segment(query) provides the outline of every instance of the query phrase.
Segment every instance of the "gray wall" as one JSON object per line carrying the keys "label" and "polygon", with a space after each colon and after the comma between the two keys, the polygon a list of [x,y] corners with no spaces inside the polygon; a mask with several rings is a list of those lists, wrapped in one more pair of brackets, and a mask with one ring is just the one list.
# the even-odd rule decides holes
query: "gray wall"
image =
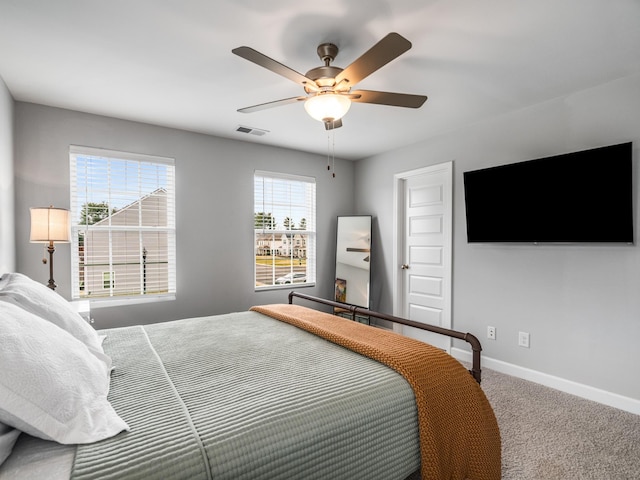
{"label": "gray wall", "polygon": [[[254,304],[284,301],[284,291],[252,292],[251,229],[252,173],[255,168],[316,176],[318,183],[318,287],[305,290],[323,296],[332,296],[335,228],[336,215],[374,214],[373,243],[375,247],[372,287],[376,309],[392,312],[393,174],[454,160],[453,327],[478,335],[489,357],[640,400],[637,367],[640,351],[635,342],[640,336],[640,253],[639,246],[467,245],[461,175],[463,171],[622,142],[634,140],[634,185],[638,189],[638,147],[640,140],[640,76],[634,76],[435,137],[428,141],[354,163],[337,162],[338,177],[333,181],[326,173],[324,157],[29,104],[15,103],[16,270],[46,282],[49,270],[41,264],[42,246],[28,244],[29,206],[52,204],[69,207],[68,144],[77,144],[176,157],[177,170],[178,246],[178,299],[174,302],[94,310],[98,328],[241,310]],[[68,298],[70,273],[69,246],[61,245],[56,252],[56,277],[62,294]],[[0,135],[11,136],[12,101],[0,85]],[[517,331],[531,332],[531,349],[517,347]],[[497,326],[497,341],[485,340],[486,325]],[[5,153],[0,153],[0,173],[9,172]],[[0,218],[7,218],[6,198],[0,202]],[[638,201],[636,193],[636,239],[638,234]],[[3,256],[7,244],[0,244]]]}
{"label": "gray wall", "polygon": [[[288,290],[253,292],[253,171],[257,169],[316,177],[317,201],[317,286],[303,289],[308,293],[327,297],[333,294],[336,216],[353,213],[353,162],[336,160],[336,179],[332,178],[326,168],[326,157],[132,122],[16,101],[15,108],[16,269],[46,284],[49,269],[40,262],[44,252],[42,245],[29,243],[29,207],[49,204],[69,208],[69,145],[73,144],[170,157],[176,160],[177,253],[177,301],[94,309],[92,313],[98,328],[163,321],[180,318],[245,310],[256,304],[286,302]],[[56,248],[54,278],[59,286],[57,292],[70,299],[70,246],[62,244]]]}
{"label": "gray wall", "polygon": [[14,192],[13,153],[14,124],[13,120],[14,102],[2,78],[0,78],[0,275],[4,272],[10,272],[15,270],[14,211]]}
{"label": "gray wall", "polygon": [[[640,358],[640,238],[638,230],[638,198],[635,192],[635,245],[531,245],[467,244],[462,175],[464,171],[630,141],[634,142],[634,190],[638,190],[638,149],[640,145],[640,76],[636,75],[497,118],[493,118],[403,149],[360,161],[356,165],[356,202],[358,213],[375,213],[378,223],[377,254],[373,256],[381,290],[379,309],[392,313],[393,174],[454,160],[453,303],[453,329],[472,332],[481,339],[485,356],[640,400],[640,383],[637,371]],[[530,332],[532,346],[528,349],[517,346],[518,331]],[[497,326],[497,341],[486,340],[487,325]],[[593,228],[607,228],[595,219]]]}

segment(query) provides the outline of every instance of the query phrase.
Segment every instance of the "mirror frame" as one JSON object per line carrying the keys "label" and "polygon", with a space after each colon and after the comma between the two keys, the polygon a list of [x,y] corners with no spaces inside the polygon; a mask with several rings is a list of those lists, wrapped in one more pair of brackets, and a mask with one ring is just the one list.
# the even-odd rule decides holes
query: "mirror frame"
{"label": "mirror frame", "polygon": [[[371,302],[370,288],[371,282],[372,229],[373,219],[372,215],[352,215],[350,216],[338,216],[336,227],[336,248],[334,278],[334,299],[339,302],[362,307],[369,309]],[[364,269],[362,265],[367,265]]]}

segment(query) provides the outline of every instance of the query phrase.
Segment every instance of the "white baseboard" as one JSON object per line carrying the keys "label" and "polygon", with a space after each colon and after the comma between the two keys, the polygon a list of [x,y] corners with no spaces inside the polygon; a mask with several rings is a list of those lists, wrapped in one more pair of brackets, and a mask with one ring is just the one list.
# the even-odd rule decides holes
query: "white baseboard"
{"label": "white baseboard", "polygon": [[[506,374],[533,382],[590,400],[610,406],[639,415],[640,415],[640,400],[635,399],[558,377],[488,357],[483,355],[481,366]],[[471,352],[458,348],[451,348],[451,355],[458,360],[470,363],[472,362],[472,356]]]}

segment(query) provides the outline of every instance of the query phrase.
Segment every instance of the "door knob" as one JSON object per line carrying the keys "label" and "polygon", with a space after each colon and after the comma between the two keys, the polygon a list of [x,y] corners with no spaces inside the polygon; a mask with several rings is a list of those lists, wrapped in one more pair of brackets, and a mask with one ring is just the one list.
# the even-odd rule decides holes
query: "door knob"
{"label": "door knob", "polygon": [[409,265],[407,264],[402,264],[401,266],[401,270],[402,269],[404,270],[409,269]]}

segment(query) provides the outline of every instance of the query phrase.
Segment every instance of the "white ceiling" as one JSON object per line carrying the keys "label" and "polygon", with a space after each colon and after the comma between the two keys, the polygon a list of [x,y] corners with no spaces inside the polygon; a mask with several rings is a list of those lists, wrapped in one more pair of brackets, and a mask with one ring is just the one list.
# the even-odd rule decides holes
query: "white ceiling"
{"label": "white ceiling", "polygon": [[[413,48],[359,83],[357,88],[429,95],[428,100],[420,110],[355,103],[344,119],[344,127],[336,130],[333,142],[336,158],[359,159],[415,142],[490,117],[526,107],[640,72],[640,1],[636,0],[440,0],[322,0],[317,2],[289,0],[0,0],[0,73],[15,100],[42,104],[327,155],[328,137],[322,124],[308,117],[301,102],[245,115],[235,111],[239,108],[303,94],[299,85],[230,53],[235,46],[247,45],[303,74],[322,64],[315,51],[319,43],[334,42],[341,50],[334,64],[344,68],[389,32],[396,31],[411,41]],[[238,125],[268,130],[262,137],[235,132]]]}

